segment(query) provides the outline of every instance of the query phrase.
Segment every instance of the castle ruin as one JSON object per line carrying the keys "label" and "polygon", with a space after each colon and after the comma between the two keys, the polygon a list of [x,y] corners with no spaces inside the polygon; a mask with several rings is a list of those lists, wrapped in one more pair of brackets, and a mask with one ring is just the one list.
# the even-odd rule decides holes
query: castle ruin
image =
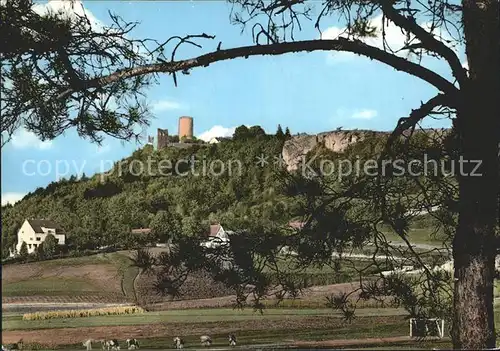
{"label": "castle ruin", "polygon": [[[178,123],[178,132],[179,142],[175,143],[170,143],[172,147],[173,146],[183,147],[187,147],[190,145],[184,144],[184,141],[193,139],[193,118],[188,116],[180,116]],[[157,150],[163,149],[169,146],[169,138],[168,129],[157,128]],[[153,144],[154,136],[148,136],[148,144]]]}
{"label": "castle ruin", "polygon": [[178,133],[180,143],[181,142],[185,139],[190,141],[193,137],[193,117],[183,116],[179,118]]}
{"label": "castle ruin", "polygon": [[168,129],[162,129],[158,128],[157,131],[157,150],[160,150],[167,147],[168,143]]}

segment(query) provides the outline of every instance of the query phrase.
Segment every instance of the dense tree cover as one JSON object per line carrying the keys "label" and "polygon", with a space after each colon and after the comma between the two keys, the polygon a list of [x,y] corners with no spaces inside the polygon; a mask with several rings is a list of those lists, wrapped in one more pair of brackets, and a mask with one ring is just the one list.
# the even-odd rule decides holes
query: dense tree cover
{"label": "dense tree cover", "polygon": [[[272,156],[280,154],[283,143],[282,139],[259,133],[251,139],[224,141],[218,144],[193,145],[189,148],[179,148],[171,147],[158,151],[148,145],[134,152],[129,158],[116,162],[113,172],[103,175],[98,174],[88,178],[63,180],[35,190],[14,206],[2,207],[2,249],[4,256],[15,243],[18,228],[26,218],[50,218],[61,224],[69,234],[69,243],[81,249],[86,249],[115,244],[124,246],[134,243],[140,243],[141,239],[130,234],[132,228],[151,228],[155,239],[165,242],[171,237],[186,235],[197,236],[207,234],[209,222],[223,222],[230,217],[244,217],[285,221],[290,219],[282,208],[293,201],[277,194],[279,182],[273,174]],[[262,168],[255,163],[261,154],[269,156],[272,164]],[[162,160],[171,164],[170,169],[158,167]],[[249,130],[261,131],[260,127]],[[141,238],[145,242],[151,238]],[[148,161],[151,166],[147,169]]]}
{"label": "dense tree cover", "polygon": [[[342,265],[354,266],[363,285],[351,293],[331,297],[329,305],[342,310],[348,319],[353,319],[356,301],[360,299],[382,299],[389,296],[395,299],[396,304],[407,309],[411,316],[423,318],[437,316],[451,320],[452,293],[453,285],[449,274],[430,269],[439,262],[426,260],[423,255],[416,254],[411,247],[392,246],[387,240],[386,233],[390,228],[408,243],[410,225],[415,224],[413,211],[425,209],[419,196],[421,186],[433,185],[427,189],[428,201],[439,203],[450,196],[442,190],[455,187],[450,193],[456,194],[456,176],[447,176],[438,170],[431,183],[425,173],[415,174],[425,166],[421,163],[412,173],[399,171],[394,162],[387,164],[380,176],[364,172],[348,172],[338,165],[348,160],[351,164],[379,160],[389,136],[364,131],[346,133],[345,137],[363,137],[360,141],[350,146],[342,153],[333,152],[320,143],[306,155],[309,166],[306,173],[276,171],[274,175],[277,182],[272,196],[284,200],[270,204],[275,215],[262,216],[265,212],[255,212],[251,217],[244,212],[233,211],[225,218],[235,232],[228,245],[208,248],[199,247],[200,238],[185,236],[174,238],[172,252],[155,258],[142,252],[139,264],[145,272],[152,267],[163,267],[156,278],[156,288],[163,293],[177,296],[190,276],[201,270],[209,273],[212,278],[235,290],[238,304],[245,305],[249,303],[258,308],[262,308],[262,298],[294,296],[309,283],[307,277],[300,274],[306,266],[334,266],[336,274],[340,273]],[[449,154],[441,152],[454,136],[445,130],[441,133],[415,133],[414,138],[397,140],[389,161],[429,160],[448,167],[452,160]],[[445,208],[431,215],[424,225],[427,229],[435,225],[449,235],[456,224],[456,213]],[[361,250],[370,244],[376,252],[389,258],[382,261],[373,260],[365,264],[345,258],[335,259],[331,255],[348,253],[354,249]],[[397,276],[388,278],[372,274],[402,265],[393,256],[406,257],[405,264],[424,269],[422,274],[411,277]],[[300,218],[306,225],[300,230],[288,227],[284,219]],[[333,165],[333,169],[324,168],[323,160]],[[445,244],[450,245],[450,236],[443,239]],[[449,221],[443,227],[444,217]],[[448,258],[445,252],[440,258]]]}

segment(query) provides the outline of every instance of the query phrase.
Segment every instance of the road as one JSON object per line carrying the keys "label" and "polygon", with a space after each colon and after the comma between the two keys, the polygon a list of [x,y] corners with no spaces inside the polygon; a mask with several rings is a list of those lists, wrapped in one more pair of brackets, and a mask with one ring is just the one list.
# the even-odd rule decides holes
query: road
{"label": "road", "polygon": [[[436,245],[427,244],[411,243],[411,245],[413,248],[425,250],[431,250],[435,249],[446,250],[446,248],[442,246]],[[403,242],[396,242],[390,241],[388,242],[391,246],[400,247],[407,247],[407,244]],[[375,246],[372,244],[370,244],[370,246]]]}

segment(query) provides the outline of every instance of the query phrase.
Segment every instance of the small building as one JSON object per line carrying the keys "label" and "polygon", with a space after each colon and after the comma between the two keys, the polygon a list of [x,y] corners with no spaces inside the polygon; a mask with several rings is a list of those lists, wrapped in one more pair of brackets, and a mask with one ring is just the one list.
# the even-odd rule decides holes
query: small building
{"label": "small building", "polygon": [[212,247],[227,243],[230,241],[230,235],[234,233],[233,231],[225,230],[222,226],[221,224],[212,224],[214,225],[210,225],[210,230],[208,234],[208,240],[202,243],[203,246],[208,247]]}
{"label": "small building", "polygon": [[208,143],[211,144],[215,144],[220,143],[221,139],[218,137],[212,137],[209,141]]}
{"label": "small building", "polygon": [[132,234],[139,235],[147,235],[151,233],[151,229],[149,228],[138,228],[136,229],[132,229],[131,232]]}
{"label": "small building", "polygon": [[212,224],[214,225],[210,225],[210,230],[209,237],[222,239],[223,240],[229,240],[229,235],[230,235],[234,232],[224,230],[224,228],[219,224]]}
{"label": "small building", "polygon": [[24,241],[27,244],[28,254],[32,254],[40,244],[44,242],[47,236],[51,233],[55,238],[60,246],[65,244],[65,233],[63,228],[55,222],[50,220],[36,219],[26,219],[17,233],[17,243],[14,252],[10,251],[10,256],[12,257],[20,253],[21,247]]}

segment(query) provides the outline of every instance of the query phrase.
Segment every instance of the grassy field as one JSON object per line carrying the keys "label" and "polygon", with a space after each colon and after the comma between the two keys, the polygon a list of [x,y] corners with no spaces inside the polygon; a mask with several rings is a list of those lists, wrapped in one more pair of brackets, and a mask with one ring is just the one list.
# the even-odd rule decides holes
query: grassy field
{"label": "grassy field", "polygon": [[[297,300],[285,300],[280,308],[273,308],[270,301],[266,301],[267,308],[261,313],[248,308],[241,310],[220,308],[172,309],[135,315],[86,317],[23,321],[20,313],[2,313],[2,342],[13,342],[22,338],[36,348],[45,345],[52,345],[49,349],[66,350],[82,349],[81,342],[85,338],[117,338],[122,341],[130,337],[137,337],[141,342],[141,349],[162,349],[171,348],[173,336],[181,336],[185,339],[187,348],[199,347],[199,335],[208,334],[214,338],[214,346],[227,346],[227,333],[237,333],[238,345],[244,345],[293,343],[299,341],[314,341],[397,337],[408,336],[408,323],[403,310],[391,308],[376,308],[368,303],[356,312],[356,317],[350,324],[343,320],[341,313],[325,308],[325,296],[331,294],[330,287],[316,286],[314,292]],[[128,251],[24,264],[7,265],[2,268],[2,291],[5,298],[27,296],[52,298],[63,297],[103,297],[118,296],[128,302],[135,296],[134,282],[139,269],[133,266]],[[310,285],[324,285],[338,283],[355,274],[355,270],[346,266],[338,273],[331,266],[307,267],[301,274],[308,275]],[[422,344],[408,341],[402,343],[372,344],[356,345],[349,348],[411,349],[450,348],[449,340]],[[410,232],[409,239],[414,243],[440,245],[442,238],[435,238],[428,229],[414,228]],[[389,233],[386,239],[401,242],[397,236]],[[500,296],[500,284],[495,284],[495,296]],[[366,266],[366,262],[355,262],[358,269]],[[281,268],[290,268],[288,262],[283,262]],[[500,312],[494,316],[500,326]],[[202,287],[191,285],[187,289],[194,290]],[[141,278],[152,280],[152,276]]]}
{"label": "grassy field", "polygon": [[126,299],[134,297],[133,281],[138,271],[137,267],[132,266],[132,261],[126,255],[119,253],[108,253],[82,257],[51,260],[25,264],[10,264],[2,267],[2,293],[4,297],[27,296],[45,296],[49,297],[58,296],[95,296],[112,295]]}
{"label": "grassy field", "polygon": [[[365,344],[368,338],[398,338],[408,336],[408,323],[402,310],[387,309],[368,309],[358,310],[356,317],[350,324],[343,320],[340,315],[329,309],[268,309],[261,314],[250,309],[241,310],[225,309],[174,310],[136,315],[92,317],[62,320],[30,321],[22,321],[20,315],[11,314],[2,316],[2,341],[22,338],[36,347],[51,345],[48,349],[61,350],[69,350],[80,349],[82,335],[96,339],[115,337],[122,341],[129,337],[136,337],[141,341],[141,349],[170,349],[173,336],[181,336],[185,339],[187,348],[199,348],[199,335],[208,334],[212,336],[215,347],[227,347],[227,333],[236,333],[241,347],[256,345],[293,345],[298,342],[315,342],[317,348],[330,342],[356,339],[361,344],[334,348],[401,349],[429,349],[433,347],[444,349],[452,347],[449,340],[422,342],[407,339],[380,344],[375,341],[371,344]],[[495,314],[495,322],[500,324],[500,313]],[[58,336],[56,341],[53,336],[55,332]]]}
{"label": "grassy field", "polygon": [[[199,335],[208,334],[214,339],[214,346],[227,346],[227,333],[236,333],[239,345],[274,344],[292,344],[297,341],[311,341],[400,337],[408,334],[408,324],[401,310],[389,309],[365,309],[359,312],[357,317],[350,323],[345,322],[339,314],[327,309],[296,310],[268,309],[262,314],[250,310],[209,309],[205,310],[191,310],[165,311],[137,316],[132,315],[79,318],[66,320],[32,321],[22,321],[19,316],[11,315],[2,317],[3,338],[11,340],[22,337],[25,341],[42,345],[53,345],[50,349],[72,350],[81,348],[79,343],[83,335],[97,339],[115,337],[122,341],[129,336],[140,339],[141,349],[163,349],[172,347],[172,337],[180,335],[185,339],[187,348],[199,347]],[[58,335],[57,340],[53,338],[54,332]]]}
{"label": "grassy field", "polygon": [[[236,309],[209,309],[175,310],[152,312],[134,315],[121,315],[86,317],[84,318],[65,318],[42,320],[23,321],[21,314],[12,314],[2,317],[2,330],[29,330],[63,328],[140,325],[159,323],[196,323],[219,322],[241,321],[250,320],[254,321],[259,320],[274,320],[324,316],[335,318],[342,318],[342,314],[326,308],[320,309],[275,309],[269,308],[264,310],[262,314],[258,311],[247,309],[240,310]],[[403,310],[390,308],[378,309],[373,309],[367,308],[358,310],[359,317],[389,316],[406,314]]]}
{"label": "grassy field", "polygon": [[[65,298],[70,302],[75,298],[85,297],[87,302],[104,302],[107,295],[111,298],[109,302],[128,301],[133,301],[136,295],[153,296],[152,292],[148,290],[148,285],[153,278],[141,276],[134,290],[134,281],[138,273],[138,268],[133,266],[130,257],[130,251],[119,252],[72,258],[59,259],[25,264],[13,264],[5,265],[2,269],[2,292],[4,297],[8,298],[21,297],[45,297],[45,301],[50,301],[52,297]],[[307,280],[308,285],[325,285],[343,283],[357,278],[357,271],[346,263],[340,272],[336,272],[332,267],[324,266],[320,267],[310,266],[296,274]],[[409,238],[414,243],[439,244],[442,239],[433,237],[431,230],[414,227],[410,230]],[[199,296],[195,294],[191,296],[185,296],[186,299],[210,298],[229,295],[225,292],[211,291],[207,290],[207,296]],[[204,287],[194,285],[187,288],[188,291],[203,291]],[[388,232],[387,239],[395,241],[402,241],[396,235]],[[368,262],[354,262],[358,269],[365,268]],[[370,254],[371,247],[367,247],[358,253]],[[281,268],[289,269],[290,265],[286,261]],[[374,267],[369,269],[368,273],[376,273]],[[195,277],[194,281],[204,281]]]}
{"label": "grassy field", "polygon": [[[445,238],[444,234],[440,233],[435,234],[433,229],[419,228],[410,228],[408,234],[408,238],[411,243],[420,244],[425,244],[432,245],[441,246]],[[401,238],[395,233],[390,231],[384,232],[387,240],[395,242],[402,242]]]}
{"label": "grassy field", "polygon": [[100,291],[99,287],[94,285],[83,279],[48,277],[48,278],[20,281],[5,284],[2,289],[3,296],[18,296],[37,295],[44,291],[44,294],[57,296],[60,295],[71,295],[85,293],[83,294],[95,293],[99,293]]}

